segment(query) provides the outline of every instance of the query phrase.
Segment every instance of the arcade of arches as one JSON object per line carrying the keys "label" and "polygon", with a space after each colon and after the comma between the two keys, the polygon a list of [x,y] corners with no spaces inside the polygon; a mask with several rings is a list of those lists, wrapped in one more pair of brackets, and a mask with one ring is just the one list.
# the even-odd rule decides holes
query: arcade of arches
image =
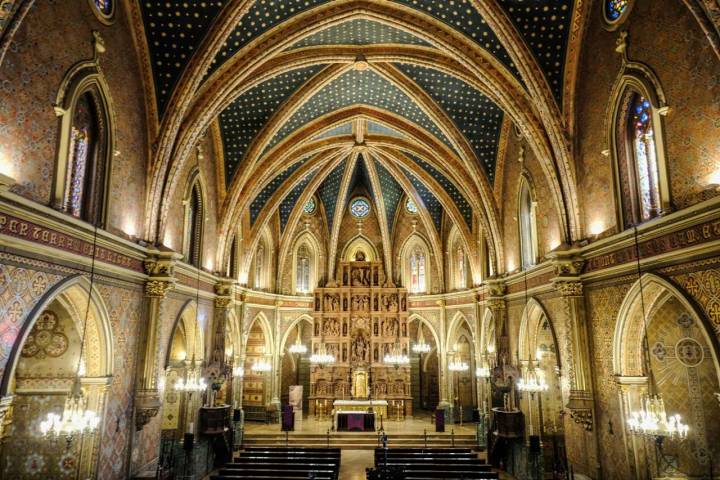
{"label": "arcade of arches", "polygon": [[[389,422],[441,422],[476,433],[491,462],[516,478],[536,478],[531,457],[539,455],[546,478],[708,478],[720,471],[720,20],[718,0],[228,0],[216,1],[64,0],[0,0],[0,478],[139,478],[170,467],[190,432],[198,448],[218,453],[222,422],[236,430],[279,432],[282,413],[294,408],[297,421],[329,428],[344,401],[357,401]],[[650,399],[679,416],[687,432],[632,422]],[[70,436],[51,428],[73,405],[94,413],[86,430]]]}

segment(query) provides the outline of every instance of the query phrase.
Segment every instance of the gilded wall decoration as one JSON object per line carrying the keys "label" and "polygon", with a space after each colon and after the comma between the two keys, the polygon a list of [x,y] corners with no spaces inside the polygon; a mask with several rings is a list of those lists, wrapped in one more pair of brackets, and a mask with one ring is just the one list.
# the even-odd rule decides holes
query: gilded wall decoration
{"label": "gilded wall decoration", "polygon": [[698,303],[702,308],[705,314],[709,320],[716,335],[720,336],[720,269],[714,268],[712,269],[684,274],[675,277],[678,282]]}
{"label": "gilded wall decoration", "polygon": [[67,351],[69,343],[68,338],[63,332],[63,329],[59,322],[56,314],[50,310],[46,310],[41,314],[27,338],[21,352],[21,356],[26,358],[35,357],[43,359],[49,356],[55,358],[59,357]]}

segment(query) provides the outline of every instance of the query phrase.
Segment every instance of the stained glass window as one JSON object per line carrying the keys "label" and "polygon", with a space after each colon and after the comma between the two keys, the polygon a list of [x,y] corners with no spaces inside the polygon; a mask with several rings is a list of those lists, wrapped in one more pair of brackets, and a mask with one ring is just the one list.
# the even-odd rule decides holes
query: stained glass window
{"label": "stained glass window", "polygon": [[465,262],[465,255],[462,247],[458,247],[456,251],[456,265],[457,273],[456,284],[456,288],[464,288],[467,286]]}
{"label": "stained glass window", "polygon": [[405,206],[407,211],[412,214],[417,214],[418,212],[418,208],[416,204],[411,199],[407,199],[406,204]]}
{"label": "stained glass window", "polygon": [[627,8],[628,6],[629,0],[606,0],[605,4],[606,6],[606,14],[607,18],[611,21],[615,21],[620,18]]}
{"label": "stained glass window", "polygon": [[102,15],[107,16],[111,16],[113,9],[113,0],[94,0],[94,3],[97,9]]}
{"label": "stained glass window", "polygon": [[648,220],[658,215],[660,207],[660,198],[658,184],[659,177],[652,119],[652,107],[649,100],[638,94],[634,97],[629,114],[629,135],[632,141],[632,150],[634,155],[636,183],[639,211],[641,221]]}
{"label": "stained glass window", "polygon": [[521,184],[521,189],[519,197],[519,223],[520,235],[521,267],[525,269],[535,265],[537,256],[536,251],[536,241],[535,218],[534,206],[532,197],[528,183],[524,180]]}
{"label": "stained glass window", "polygon": [[302,245],[298,250],[297,254],[296,271],[296,281],[297,291],[301,293],[306,293],[310,292],[310,251],[306,245]]}
{"label": "stained glass window", "polygon": [[75,109],[70,135],[70,140],[67,185],[65,203],[65,210],[74,217],[81,218],[85,216],[84,207],[87,191],[89,164],[93,159],[96,140],[96,119],[90,94],[86,93],[79,97]]}
{"label": "stained glass window", "polygon": [[353,216],[357,218],[364,218],[368,216],[370,212],[370,206],[367,200],[363,198],[355,198],[351,203],[350,207],[350,211]]}
{"label": "stained glass window", "polygon": [[426,292],[426,274],[425,255],[422,249],[418,247],[412,251],[409,259],[410,273],[410,290],[414,293],[422,293]]}
{"label": "stained glass window", "polygon": [[306,203],[303,208],[304,212],[309,215],[314,213],[316,209],[316,205],[314,197],[311,197]]}
{"label": "stained glass window", "polygon": [[260,289],[264,288],[263,281],[263,275],[265,267],[265,246],[261,243],[258,247],[256,252],[255,259],[255,288]]}
{"label": "stained glass window", "polygon": [[187,206],[187,223],[188,227],[185,253],[187,262],[199,268],[201,261],[202,225],[204,216],[202,204],[202,198],[199,185],[196,181],[191,188],[190,195]]}

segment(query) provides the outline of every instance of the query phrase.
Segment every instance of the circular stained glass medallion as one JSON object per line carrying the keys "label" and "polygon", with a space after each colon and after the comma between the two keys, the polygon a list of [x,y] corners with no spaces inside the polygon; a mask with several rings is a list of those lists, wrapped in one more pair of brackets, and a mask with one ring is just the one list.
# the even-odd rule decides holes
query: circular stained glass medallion
{"label": "circular stained glass medallion", "polygon": [[613,30],[623,23],[625,19],[628,15],[630,10],[632,0],[604,0],[603,5],[603,16],[608,29]]}
{"label": "circular stained glass medallion", "polygon": [[364,198],[359,197],[352,200],[350,207],[350,212],[354,217],[359,218],[364,218],[368,216],[370,212],[370,205],[368,201]]}
{"label": "circular stained glass medallion", "polygon": [[413,200],[408,198],[405,205],[406,210],[411,214],[417,214],[418,212],[418,208],[417,206]]}
{"label": "circular stained glass medallion", "polygon": [[306,203],[303,208],[304,213],[308,214],[309,215],[313,214],[316,210],[316,203],[314,197],[311,197]]}
{"label": "circular stained glass medallion", "polygon": [[96,15],[100,21],[107,24],[111,23],[114,14],[115,4],[115,0],[89,0],[92,7]]}

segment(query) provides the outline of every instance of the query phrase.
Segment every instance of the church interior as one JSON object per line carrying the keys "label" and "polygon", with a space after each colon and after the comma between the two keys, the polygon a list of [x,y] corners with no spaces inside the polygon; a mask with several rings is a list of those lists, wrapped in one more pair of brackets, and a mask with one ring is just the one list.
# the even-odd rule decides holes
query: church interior
{"label": "church interior", "polygon": [[0,0],[0,479],[481,479],[719,479],[720,467],[720,0]]}

